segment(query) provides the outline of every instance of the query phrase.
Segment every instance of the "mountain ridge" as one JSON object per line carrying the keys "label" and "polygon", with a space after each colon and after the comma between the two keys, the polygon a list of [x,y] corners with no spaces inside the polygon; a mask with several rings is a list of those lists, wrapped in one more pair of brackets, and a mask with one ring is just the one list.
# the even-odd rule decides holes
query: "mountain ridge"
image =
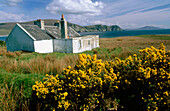
{"label": "mountain ridge", "polygon": [[[80,26],[80,25],[68,22],[67,21],[68,25],[68,26],[72,27],[75,30],[80,33],[83,32],[90,32],[103,31],[101,32],[108,31],[118,31],[122,30],[119,26],[115,25],[110,26],[98,24],[98,25],[82,26]],[[11,31],[15,25],[17,23],[23,24],[27,24],[34,25],[34,21],[30,21],[26,22],[13,22],[0,23],[0,35],[8,35]],[[54,22],[55,23],[59,20],[55,19],[41,19],[44,20],[45,25],[54,26]]]}
{"label": "mountain ridge", "polygon": [[140,30],[155,30],[164,29],[159,27],[153,26],[145,26],[137,29]]}
{"label": "mountain ridge", "polygon": [[165,28],[155,27],[157,26],[144,26],[139,28],[133,29],[124,29],[127,30],[160,30]]}

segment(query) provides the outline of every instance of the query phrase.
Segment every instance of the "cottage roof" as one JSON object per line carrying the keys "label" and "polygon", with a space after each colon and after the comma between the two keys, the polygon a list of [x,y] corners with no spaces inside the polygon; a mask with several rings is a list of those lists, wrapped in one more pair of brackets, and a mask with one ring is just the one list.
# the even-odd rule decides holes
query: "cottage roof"
{"label": "cottage roof", "polygon": [[68,29],[68,36],[71,37],[80,37],[80,34],[75,31],[74,29],[69,26]]}
{"label": "cottage roof", "polygon": [[[56,38],[61,38],[61,30],[56,26],[45,26],[45,30],[49,32],[50,34]],[[68,36],[71,37],[80,37],[80,34],[75,31],[74,29],[69,26],[68,27]]]}
{"label": "cottage roof", "polygon": [[25,25],[21,24],[22,27],[30,34],[37,40],[46,40],[53,39],[46,33],[47,31],[46,30],[42,30],[36,25]]}
{"label": "cottage roof", "polygon": [[61,32],[57,26],[45,26],[45,29],[47,33],[56,38],[60,38],[61,36]]}
{"label": "cottage roof", "polygon": [[[36,25],[20,24],[29,34],[35,38],[35,40],[46,40],[58,38],[61,38],[61,30],[56,26],[45,26],[45,30],[43,30]],[[68,33],[69,37],[78,37],[81,35],[79,34],[75,31],[75,30],[70,27],[68,27]]]}

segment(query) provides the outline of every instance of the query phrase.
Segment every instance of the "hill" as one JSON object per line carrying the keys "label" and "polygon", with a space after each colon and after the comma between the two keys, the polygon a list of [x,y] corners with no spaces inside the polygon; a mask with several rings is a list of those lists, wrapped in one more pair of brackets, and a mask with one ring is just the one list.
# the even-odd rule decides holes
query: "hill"
{"label": "hill", "polygon": [[[98,25],[86,26],[82,26],[68,22],[68,26],[72,27],[74,29],[78,32],[83,32],[98,31],[117,31],[122,30],[119,26],[115,25],[111,26],[103,25]],[[0,23],[0,35],[8,35],[11,31],[15,25],[17,23],[24,24],[28,24],[33,25],[34,23],[34,21],[30,21],[26,22],[14,22],[4,23]],[[57,20],[57,19],[44,19],[45,25],[53,26],[55,22],[56,24]]]}
{"label": "hill", "polygon": [[158,27],[152,26],[145,26],[137,29],[138,30],[158,30],[163,29]]}
{"label": "hill", "polygon": [[89,31],[94,31],[92,32],[97,31],[121,31],[122,30],[119,26],[115,25],[110,26],[104,25],[98,24],[100,25],[96,25],[86,26],[84,27]]}

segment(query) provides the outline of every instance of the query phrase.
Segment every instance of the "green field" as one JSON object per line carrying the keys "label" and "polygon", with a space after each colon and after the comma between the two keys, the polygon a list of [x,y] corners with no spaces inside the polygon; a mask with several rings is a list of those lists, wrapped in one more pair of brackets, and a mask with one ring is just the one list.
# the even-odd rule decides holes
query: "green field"
{"label": "green field", "polygon": [[162,40],[170,40],[170,35],[141,35],[138,37],[151,38]]}
{"label": "green field", "polygon": [[8,34],[12,31],[10,30],[0,29],[0,35],[10,35]]}

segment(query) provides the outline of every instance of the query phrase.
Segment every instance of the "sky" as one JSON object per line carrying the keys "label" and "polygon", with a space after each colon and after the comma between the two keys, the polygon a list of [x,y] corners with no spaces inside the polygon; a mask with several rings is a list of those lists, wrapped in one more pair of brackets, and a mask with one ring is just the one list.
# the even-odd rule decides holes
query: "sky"
{"label": "sky", "polygon": [[21,22],[30,21],[38,19],[60,19],[62,14],[64,14],[67,21],[84,26],[99,24],[112,26],[110,25],[117,25],[125,29],[130,29],[137,28],[145,26],[155,26],[163,28],[169,28],[170,30],[170,0],[0,0],[0,23],[9,22]]}

